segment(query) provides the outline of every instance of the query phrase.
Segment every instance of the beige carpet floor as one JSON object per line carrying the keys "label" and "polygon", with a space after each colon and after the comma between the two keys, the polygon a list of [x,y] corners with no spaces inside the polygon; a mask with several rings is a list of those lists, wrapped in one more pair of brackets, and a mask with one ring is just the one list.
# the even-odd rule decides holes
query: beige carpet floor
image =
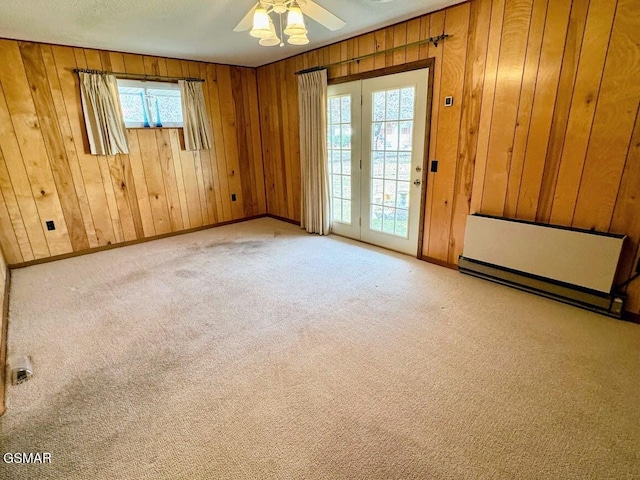
{"label": "beige carpet floor", "polygon": [[636,479],[640,478],[640,325],[619,321],[346,239],[306,235],[298,227],[266,218],[13,271],[8,352],[31,354],[36,374],[28,383],[8,387],[8,413],[0,419],[0,452],[51,452],[52,465],[0,465],[0,479],[13,479]]}

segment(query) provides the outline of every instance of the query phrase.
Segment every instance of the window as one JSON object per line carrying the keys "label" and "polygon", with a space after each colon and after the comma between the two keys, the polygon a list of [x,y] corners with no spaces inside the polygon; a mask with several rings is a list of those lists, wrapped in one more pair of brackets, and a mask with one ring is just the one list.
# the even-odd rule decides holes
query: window
{"label": "window", "polygon": [[155,127],[183,127],[181,95],[180,87],[177,83],[130,80],[118,79],[118,89],[126,128]]}
{"label": "window", "polygon": [[351,123],[351,94],[331,96],[327,104],[328,151],[332,213],[332,221],[351,224],[351,204],[352,200],[351,191],[351,140],[352,136]]}

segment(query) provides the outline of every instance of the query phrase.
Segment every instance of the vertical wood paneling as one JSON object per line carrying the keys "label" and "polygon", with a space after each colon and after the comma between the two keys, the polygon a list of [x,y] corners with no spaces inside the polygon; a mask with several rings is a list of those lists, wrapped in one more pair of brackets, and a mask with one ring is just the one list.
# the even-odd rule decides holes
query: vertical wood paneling
{"label": "vertical wood paneling", "polygon": [[[264,184],[264,170],[262,158],[261,131],[258,109],[258,101],[257,78],[256,71],[252,69],[245,69],[246,80],[242,83],[245,87],[245,116],[250,126],[251,160],[253,164],[251,169],[254,188],[255,188],[254,197],[256,203],[254,211],[259,214],[266,213],[266,200]],[[289,93],[297,96],[297,90]],[[297,123],[297,117],[294,122]]]}
{"label": "vertical wood paneling", "polygon": [[[218,160],[215,153],[215,147],[205,151],[201,151],[201,163],[203,171],[205,195],[207,206],[208,219],[210,223],[218,223],[220,220],[217,211],[217,201],[214,185],[214,168]],[[199,64],[199,77],[206,78],[206,65]],[[211,111],[209,95],[205,95],[205,103],[207,111]],[[237,84],[242,86],[242,83]]]}
{"label": "vertical wood paneling", "polygon": [[545,29],[543,39],[531,117],[531,121],[520,187],[516,217],[524,219],[535,220],[544,170],[547,148],[549,141],[560,74],[572,0],[549,1],[548,5]]}
{"label": "vertical wood paneling", "polygon": [[[299,186],[301,185],[301,167],[299,159],[300,151],[300,138],[298,126],[299,122],[298,99],[297,88],[287,88],[288,95],[287,99],[289,124],[293,127],[288,136],[288,149],[291,153],[289,159],[290,169],[290,182],[294,187],[289,191],[292,198],[289,204],[293,208],[292,215],[295,218],[299,218],[301,214],[301,194]],[[287,78],[295,78],[297,82],[294,72],[298,70],[295,61],[288,61]]]}
{"label": "vertical wood paneling", "polygon": [[[216,65],[137,55],[5,40],[0,40],[0,228],[0,244],[11,264],[172,232],[266,212],[264,190],[260,124],[257,103],[257,84],[254,69],[234,67],[233,82],[227,70],[222,93],[215,77],[204,84],[207,107],[211,123],[220,127],[214,134],[214,142],[223,146],[222,150],[187,152],[182,150],[181,129],[128,129],[130,155],[90,156],[81,104],[78,78],[73,68],[91,68],[141,74],[205,77]],[[237,199],[232,213],[227,165]],[[45,220],[55,220],[56,229],[48,232],[44,227]],[[225,216],[222,199],[227,199]],[[226,104],[220,109],[221,98]]]}
{"label": "vertical wood paneling", "polygon": [[[236,138],[235,130],[237,127],[237,122],[236,111],[234,103],[234,93],[232,90],[231,69],[236,67],[220,66],[216,66],[219,92],[219,100],[223,134],[225,142],[225,155],[227,166],[227,173],[229,185],[229,190],[228,197],[230,198],[232,194],[236,194],[237,200],[231,202],[231,208],[232,218],[242,218],[244,214],[241,179],[239,160],[238,144]],[[246,143],[246,137],[242,140]]]}
{"label": "vertical wood paneling", "polygon": [[526,148],[529,136],[532,109],[540,57],[540,53],[547,11],[548,0],[534,0],[528,38],[526,55],[519,100],[518,111],[515,127],[515,131],[508,175],[508,182],[504,208],[504,216],[511,217],[515,216],[517,209],[518,199],[523,170]]}
{"label": "vertical wood paneling", "polygon": [[11,225],[5,225],[6,229],[14,233],[18,248],[18,252],[13,251],[15,246],[12,243],[12,237],[9,232],[6,235],[7,241],[10,245],[7,249],[8,251],[7,258],[11,257],[19,261],[28,261],[34,259],[33,253],[21,214],[19,205],[12,186],[2,151],[0,148],[0,190],[2,193],[2,199],[7,211]]}
{"label": "vertical wood paneling", "polygon": [[104,172],[105,176],[105,182],[110,181],[113,190],[120,226],[124,241],[131,241],[137,238],[143,238],[139,234],[142,230],[141,220],[137,226],[136,221],[132,208],[132,203],[129,198],[130,183],[127,177],[127,170],[129,168],[128,156],[122,155],[113,155],[106,158],[107,171]]}
{"label": "vertical wood paneling", "polygon": [[168,233],[172,231],[166,192],[160,163],[155,131],[151,129],[137,130],[138,141],[141,152],[145,152],[141,160],[147,187],[149,200],[156,234],[161,234]]}
{"label": "vertical wood paneling", "polygon": [[243,85],[243,89],[234,97],[234,101],[238,119],[237,127],[243,131],[245,140],[238,142],[238,150],[240,154],[240,163],[242,187],[245,211],[254,211],[258,209],[258,204],[257,179],[255,175],[255,166],[254,161],[256,145],[252,133],[252,129],[256,127],[251,121],[251,112],[249,106],[249,86],[251,83],[248,77],[248,71],[245,69],[232,68],[232,78],[234,83]]}
{"label": "vertical wood paneling", "polygon": [[401,65],[406,63],[406,48],[399,48],[407,44],[407,22],[402,23],[398,24],[393,27],[393,47],[398,47],[399,49],[393,53],[393,65]]}
{"label": "vertical wood paneling", "polygon": [[169,131],[170,142],[172,153],[172,160],[178,193],[183,225],[187,228],[191,227],[185,184],[182,169],[180,153],[180,138],[177,130],[173,129]]}
{"label": "vertical wood paneling", "polygon": [[173,162],[173,152],[171,148],[171,143],[169,131],[165,129],[155,131],[159,155],[160,167],[162,175],[164,191],[166,192],[167,204],[169,212],[171,231],[176,232],[185,229],[182,218],[178,189]]}
{"label": "vertical wood paneling", "polygon": [[482,100],[480,119],[478,127],[478,135],[476,161],[472,188],[471,213],[475,213],[481,211],[483,197],[488,156],[488,146],[493,117],[493,108],[497,78],[498,61],[501,43],[505,4],[505,0],[493,0],[491,4],[491,15],[489,35]]}
{"label": "vertical wood paneling", "polygon": [[[375,50],[376,52],[383,51],[387,48],[386,45],[386,40],[387,34],[386,30],[379,30],[374,32]],[[374,69],[382,68],[386,66],[386,55],[378,55],[374,57]],[[335,71],[331,70],[328,71],[328,75],[332,74],[335,76],[340,76],[335,74]]]}
{"label": "vertical wood paneling", "polygon": [[609,49],[603,75],[601,90],[596,110],[573,221],[573,226],[605,230],[609,228],[628,151],[637,111],[640,94],[640,35],[640,11],[637,7],[637,2],[632,0],[619,0],[612,31]]}
{"label": "vertical wood paneling", "polygon": [[42,133],[56,186],[73,250],[77,251],[89,248],[89,244],[73,182],[66,151],[63,143],[61,130],[58,121],[50,88],[47,79],[47,74],[39,45],[32,43],[20,42],[20,50],[29,86],[31,90],[38,119]]}
{"label": "vertical wood paneling", "polygon": [[[270,121],[270,112],[273,107],[273,101],[262,100],[269,97],[270,91],[269,85],[270,65],[257,70],[257,77],[261,138],[262,153],[264,161],[265,193],[267,211],[272,214],[276,214],[279,210],[279,205],[275,198],[275,174],[274,170],[275,164],[273,157],[272,144],[272,133],[275,127]],[[303,56],[299,56],[300,64]]]}
{"label": "vertical wood paneling", "polygon": [[136,195],[140,213],[144,236],[147,237],[156,235],[156,230],[152,212],[148,188],[142,160],[142,154],[138,140],[138,135],[136,130],[128,130],[128,140],[130,153],[129,158],[131,170],[131,177],[135,186]]}
{"label": "vertical wood paneling", "polygon": [[55,47],[43,45],[41,49],[56,113],[58,119],[61,137],[67,156],[69,181],[71,181],[75,189],[75,194],[81,211],[84,228],[88,241],[89,247],[97,247],[99,244],[92,216],[91,209],[81,171],[77,149],[73,136],[72,126],[67,109],[63,85],[69,81],[64,62],[65,57],[70,61],[66,68],[72,68],[75,64],[71,50],[67,50],[67,55],[54,55]]}
{"label": "vertical wood paneling", "polygon": [[[639,228],[638,128],[636,118],[640,98],[640,39],[640,11],[631,7],[633,0],[471,0],[471,1],[294,57],[295,69],[306,68],[323,61],[347,61],[361,55],[403,45],[445,32],[453,36],[438,45],[409,47],[329,69],[329,79],[405,63],[420,58],[435,58],[429,158],[440,161],[438,173],[427,172],[424,220],[423,255],[454,264],[462,250],[467,212],[478,212],[625,233],[633,240],[621,263],[619,281],[628,276],[638,256]],[[295,133],[298,129],[290,95],[282,95],[281,90],[296,90],[296,82],[288,70],[290,59],[258,68],[258,85],[268,212],[299,221],[299,212],[290,213],[290,197],[299,195],[299,179],[294,178],[299,158]],[[640,311],[640,282],[629,287],[629,309]],[[445,109],[442,99],[453,94],[455,106]]]}
{"label": "vertical wood paneling", "polygon": [[[618,273],[617,283],[621,283],[631,276],[640,259],[640,125],[640,104],[636,116],[634,130],[615,206],[611,227],[612,232],[625,232],[630,238],[628,247],[624,253]],[[628,309],[636,312],[640,311],[640,281],[636,281],[627,287],[629,298]]]}
{"label": "vertical wood paneling", "polygon": [[[13,224],[6,201],[4,199],[4,195],[1,188],[0,191],[0,241],[6,253],[5,256],[8,262],[12,262],[15,263],[23,261],[23,257],[17,236],[14,231]],[[0,152],[0,162],[4,163],[1,151]]]}
{"label": "vertical wood paneling", "polygon": [[[411,20],[407,23],[406,30],[406,43],[409,45],[416,42],[420,40],[420,29],[421,27],[420,18]],[[405,55],[405,62],[411,62],[415,61],[419,59],[419,46],[412,46],[406,48]]]}
{"label": "vertical wood paneling", "polygon": [[453,36],[441,45],[443,52],[443,63],[440,90],[440,96],[437,100],[441,105],[439,113],[438,128],[436,136],[436,157],[439,162],[438,171],[431,186],[433,190],[433,203],[431,213],[431,229],[428,245],[428,256],[446,262],[448,258],[451,223],[458,155],[458,137],[461,115],[461,102],[456,102],[450,107],[443,107],[444,97],[450,95],[461,100],[465,73],[465,64],[470,6],[466,3],[445,11],[445,30]]}
{"label": "vertical wood paneling", "polygon": [[464,234],[467,217],[470,211],[475,158],[477,145],[477,129],[480,113],[488,39],[491,10],[489,2],[475,2],[470,5],[469,40],[465,72],[464,91],[462,101],[462,118],[458,141],[459,149],[458,167],[456,173],[456,183],[450,237],[450,245],[448,257],[448,263],[456,263],[459,256],[462,252]]}
{"label": "vertical wood paneling", "polygon": [[[283,171],[290,175],[293,173],[294,169],[292,158],[293,153],[290,148],[289,135],[282,135],[281,139],[283,156],[282,161]],[[282,125],[290,125],[290,112],[293,106],[289,102],[288,89],[277,89],[280,96],[280,104],[282,107],[280,111],[280,116],[279,120]],[[287,78],[292,78],[293,69],[289,66],[293,64],[289,61],[276,63],[277,81],[280,85],[285,84]],[[294,211],[294,192],[295,186],[293,181],[285,182],[287,203],[286,206],[287,217],[292,216]]]}
{"label": "vertical wood paneling", "polygon": [[[375,38],[373,33],[371,33],[360,36],[357,41],[360,56],[368,55],[375,51]],[[372,70],[374,67],[374,59],[370,57],[362,60],[358,62],[358,72],[364,72]]]}
{"label": "vertical wood paneling", "polygon": [[570,134],[566,135],[561,156],[558,177],[555,188],[550,219],[551,223],[571,224],[574,212],[595,111],[595,107],[597,103],[605,60],[609,44],[602,39],[610,37],[617,0],[591,0],[589,7],[589,14],[585,29],[580,60],[570,110],[567,129]]}
{"label": "vertical wood paneling", "polygon": [[36,109],[27,79],[18,43],[12,41],[0,40],[0,57],[4,58],[3,66],[0,70],[0,77],[8,110],[21,153],[21,158],[5,157],[7,163],[22,163],[26,172],[30,189],[36,204],[42,226],[48,220],[57,220],[56,230],[44,231],[49,252],[53,255],[68,253],[73,250],[53,176]]}
{"label": "vertical wood paneling", "polygon": [[506,197],[520,95],[532,6],[532,0],[513,0],[506,3],[504,15],[501,46],[499,55],[493,107],[494,111],[492,117],[500,116],[500,122],[493,122],[490,129],[485,178],[485,182],[492,187],[485,190],[482,201],[481,210],[486,213],[497,215],[503,214]]}
{"label": "vertical wood paneling", "polygon": [[229,188],[228,174],[226,160],[226,153],[225,148],[226,142],[223,129],[222,115],[220,109],[220,97],[216,66],[212,65],[207,65],[207,80],[211,107],[213,115],[212,127],[215,140],[215,155],[218,160],[217,165],[217,177],[219,182],[220,200],[220,207],[218,215],[222,220],[229,220],[232,218],[231,205],[231,194]]}
{"label": "vertical wood paneling", "polygon": [[567,125],[571,100],[573,94],[578,66],[578,61],[582,44],[589,2],[574,2],[572,6],[565,46],[557,96],[554,108],[554,114],[551,126],[550,137],[545,162],[540,193],[536,215],[536,220],[542,222],[548,222],[550,218],[553,199],[553,194],[557,180],[560,158],[567,129]]}
{"label": "vertical wood paneling", "polygon": [[[13,209],[12,221],[15,233],[18,239],[23,257],[27,259],[40,258],[49,256],[49,250],[45,239],[43,230],[23,163],[13,160],[7,162],[7,159],[21,158],[21,155],[6,103],[1,83],[0,85],[0,144],[3,155],[0,161],[0,184],[2,188],[4,200],[10,213]],[[18,228],[23,225],[23,232]],[[15,197],[15,205],[11,202]]]}

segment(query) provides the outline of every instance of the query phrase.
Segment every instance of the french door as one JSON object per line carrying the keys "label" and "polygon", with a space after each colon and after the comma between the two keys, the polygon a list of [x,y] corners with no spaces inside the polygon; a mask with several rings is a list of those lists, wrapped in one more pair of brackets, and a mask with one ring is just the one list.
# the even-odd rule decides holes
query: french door
{"label": "french door", "polygon": [[328,151],[330,176],[332,232],[412,255],[417,255],[420,214],[421,185],[424,148],[427,100],[428,68],[413,71],[328,86]]}

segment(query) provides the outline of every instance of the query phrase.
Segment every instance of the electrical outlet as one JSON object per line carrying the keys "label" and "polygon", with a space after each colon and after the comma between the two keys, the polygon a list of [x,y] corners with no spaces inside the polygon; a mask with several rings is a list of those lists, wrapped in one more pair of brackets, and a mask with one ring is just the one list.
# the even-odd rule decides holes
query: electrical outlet
{"label": "electrical outlet", "polygon": [[231,196],[232,201],[236,202],[235,201],[237,200],[236,195],[234,192]]}
{"label": "electrical outlet", "polygon": [[55,230],[55,224],[53,220],[49,220],[51,221],[46,221],[46,226],[48,231],[52,231]]}

